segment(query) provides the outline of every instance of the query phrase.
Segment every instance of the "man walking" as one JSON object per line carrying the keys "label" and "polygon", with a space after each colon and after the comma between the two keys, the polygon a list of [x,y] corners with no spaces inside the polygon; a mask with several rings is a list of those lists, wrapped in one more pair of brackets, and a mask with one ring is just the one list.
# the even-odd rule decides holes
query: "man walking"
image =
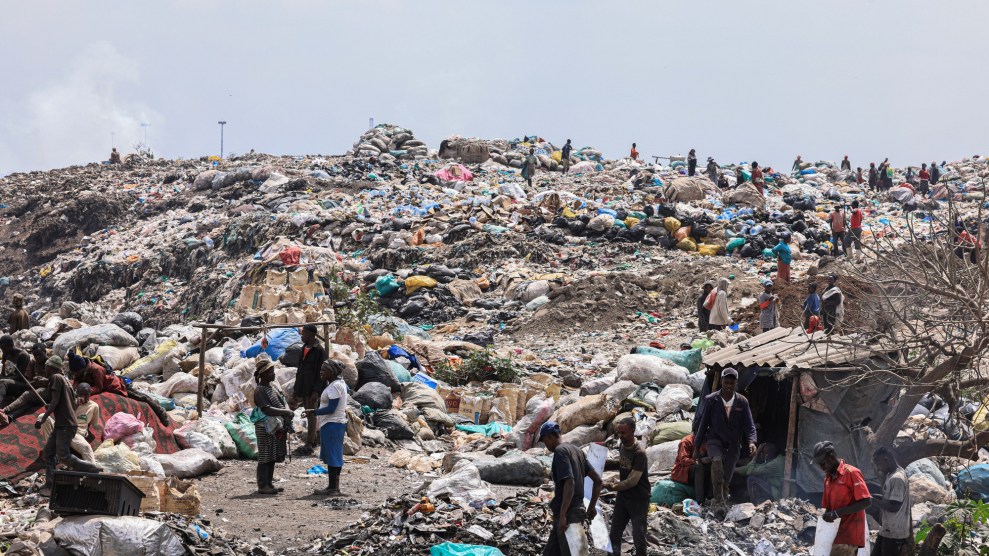
{"label": "man walking", "polygon": [[536,171],[536,167],[538,163],[538,158],[536,157],[534,148],[530,147],[529,152],[523,163],[522,175],[531,189],[532,185],[532,181]]}
{"label": "man walking", "polygon": [[821,441],[814,446],[813,460],[825,474],[822,507],[826,510],[822,519],[830,523],[840,518],[839,526],[830,554],[832,556],[855,556],[859,549],[865,546],[866,536],[865,509],[871,505],[871,496],[861,471],[838,458],[833,444],[829,441]]}
{"label": "man walking", "polygon": [[[851,206],[852,210],[850,218],[850,232],[852,237],[848,247],[849,251],[853,250],[857,251],[857,258],[861,260],[862,254],[862,243],[861,239],[863,231],[863,226],[864,214],[861,208],[858,200],[854,200]],[[851,254],[847,252],[845,254]]]}
{"label": "man walking", "polygon": [[[602,484],[601,478],[589,464],[583,451],[572,444],[562,443],[560,426],[554,422],[548,421],[541,426],[538,439],[553,453],[551,468],[551,477],[554,484],[554,496],[549,505],[553,515],[553,526],[543,552],[543,556],[572,556],[566,538],[566,530],[572,525],[579,525],[594,518]],[[584,511],[584,477],[590,477],[594,485],[589,505]],[[579,527],[581,535],[584,528]]]}
{"label": "man walking", "polygon": [[621,554],[622,539],[627,526],[631,523],[636,556],[646,556],[646,540],[647,518],[650,500],[650,486],[648,478],[648,465],[646,453],[635,439],[635,421],[631,418],[625,418],[616,426],[616,433],[620,440],[618,465],[619,473],[619,482],[606,484],[606,488],[617,492],[610,533],[613,554]]}
{"label": "man walking", "polygon": [[571,139],[567,139],[566,143],[563,147],[561,151],[561,164],[563,173],[567,174],[569,170],[571,164],[570,159],[573,148],[572,146]]}
{"label": "man walking", "polygon": [[830,225],[832,234],[832,255],[837,256],[843,251],[843,247],[845,231],[845,216],[841,206],[837,203],[829,216]]}
{"label": "man walking", "polygon": [[725,511],[729,495],[729,485],[739,458],[743,442],[747,442],[748,453],[755,454],[757,435],[748,400],[740,394],[736,393],[738,374],[734,368],[725,368],[721,374],[721,390],[705,397],[697,412],[700,420],[696,430],[693,457],[695,461],[700,459],[700,448],[704,445],[711,460],[711,482],[716,511],[720,513]]}
{"label": "man walking", "polygon": [[881,511],[881,527],[874,547],[871,552],[871,556],[900,556],[905,546],[912,545],[912,529],[911,504],[908,479],[904,469],[899,465],[893,453],[885,447],[880,447],[873,453],[873,466],[882,481],[882,495],[874,497]]}

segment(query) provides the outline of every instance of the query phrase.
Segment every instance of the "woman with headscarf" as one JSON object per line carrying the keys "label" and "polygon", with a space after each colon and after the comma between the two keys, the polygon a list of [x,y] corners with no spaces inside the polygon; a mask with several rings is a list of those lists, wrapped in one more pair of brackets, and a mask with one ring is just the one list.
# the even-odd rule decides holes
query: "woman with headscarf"
{"label": "woman with headscarf", "polygon": [[712,157],[708,157],[707,161],[706,172],[709,178],[713,183],[718,184],[719,182],[719,168],[717,164]]}
{"label": "woman with headscarf", "polygon": [[704,282],[701,293],[697,300],[698,327],[700,332],[707,332],[710,328],[709,322],[711,311],[713,307],[713,303],[708,303],[708,299],[714,288],[714,283],[709,280]]}
{"label": "woman with headscarf", "polygon": [[695,149],[690,149],[687,159],[688,172],[688,176],[694,176],[696,172],[697,163],[697,159]]}
{"label": "woman with headscarf", "polygon": [[709,320],[711,330],[723,330],[725,327],[733,322],[730,316],[728,305],[728,290],[729,282],[727,278],[721,278],[718,283],[716,297],[711,312]]}
{"label": "woman with headscarf", "polygon": [[828,286],[821,297],[821,309],[823,325],[825,333],[831,334],[836,326],[840,323],[844,315],[844,296],[836,282],[839,277],[835,274],[830,274],[827,279]]}
{"label": "woman with headscarf", "polygon": [[320,434],[320,458],[326,465],[328,472],[328,485],[326,489],[316,490],[317,495],[340,496],[340,477],[343,465],[343,446],[347,424],[347,387],[341,376],[344,369],[340,363],[334,360],[326,360],[322,365],[320,371],[320,379],[329,385],[321,392],[318,409],[304,411],[305,416],[312,414],[317,417]]}
{"label": "woman with headscarf", "polygon": [[275,363],[269,359],[258,358],[254,377],[258,384],[254,396],[255,412],[252,416],[255,426],[258,448],[258,458],[257,475],[258,493],[268,495],[275,494],[284,489],[276,489],[273,484],[274,469],[276,463],[284,462],[287,451],[287,436],[294,413],[289,409],[284,394],[274,385],[275,373]]}

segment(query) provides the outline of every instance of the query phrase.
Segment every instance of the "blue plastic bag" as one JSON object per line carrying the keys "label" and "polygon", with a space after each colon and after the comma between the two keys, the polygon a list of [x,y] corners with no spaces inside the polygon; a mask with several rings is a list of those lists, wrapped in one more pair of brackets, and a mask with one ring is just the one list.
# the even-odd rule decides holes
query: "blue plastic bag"
{"label": "blue plastic bag", "polygon": [[958,471],[956,492],[959,498],[965,498],[989,502],[989,464],[977,464]]}
{"label": "blue plastic bag", "polygon": [[471,545],[446,542],[430,548],[430,556],[504,556],[503,552],[496,547],[477,545]]}
{"label": "blue plastic bag", "polygon": [[281,328],[270,331],[266,336],[268,340],[267,348],[262,350],[261,341],[259,341],[247,349],[240,353],[243,358],[253,358],[258,356],[262,351],[268,354],[273,361],[278,360],[285,352],[287,348],[296,343],[301,343],[301,336],[297,328]]}
{"label": "blue plastic bag", "polygon": [[666,350],[654,348],[647,346],[640,346],[635,348],[634,353],[654,356],[665,359],[675,364],[685,368],[692,374],[699,371],[702,358],[700,349],[680,350]]}

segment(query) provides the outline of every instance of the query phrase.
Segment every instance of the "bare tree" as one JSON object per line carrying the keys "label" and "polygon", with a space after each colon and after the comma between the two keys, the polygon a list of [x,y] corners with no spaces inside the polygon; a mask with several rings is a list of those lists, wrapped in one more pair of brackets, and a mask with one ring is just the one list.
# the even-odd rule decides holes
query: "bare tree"
{"label": "bare tree", "polygon": [[878,378],[883,372],[903,385],[888,414],[869,435],[870,445],[892,446],[903,463],[934,456],[972,457],[989,439],[989,431],[981,431],[964,440],[896,438],[912,411],[925,394],[936,391],[948,402],[954,419],[959,422],[957,398],[967,390],[976,390],[989,385],[989,379],[983,371],[983,362],[989,348],[989,261],[978,242],[986,236],[981,203],[968,209],[951,199],[939,210],[913,212],[906,216],[906,230],[899,233],[890,226],[876,232],[866,243],[867,261],[842,270],[854,281],[870,285],[873,295],[867,301],[875,312],[875,320],[867,326],[845,327],[861,345],[866,345],[885,362],[887,370],[863,373]]}

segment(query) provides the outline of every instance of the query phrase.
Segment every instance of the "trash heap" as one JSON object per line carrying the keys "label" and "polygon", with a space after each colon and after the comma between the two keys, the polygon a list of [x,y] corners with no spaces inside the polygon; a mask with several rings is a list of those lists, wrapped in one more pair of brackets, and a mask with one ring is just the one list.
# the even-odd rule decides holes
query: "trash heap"
{"label": "trash heap", "polygon": [[[170,161],[131,157],[120,165],[96,164],[0,177],[0,295],[24,294],[33,326],[14,335],[22,349],[41,342],[57,356],[78,349],[157,401],[167,414],[168,426],[153,414],[119,407],[95,448],[100,465],[140,482],[149,514],[197,516],[195,484],[183,482],[221,468],[224,460],[257,456],[250,419],[258,358],[276,361],[276,383],[287,393],[293,388],[301,324],[318,322],[330,358],[342,363],[351,392],[345,453],[384,447],[393,466],[421,474],[429,483],[417,497],[394,499],[322,545],[321,550],[406,550],[391,536],[410,539],[410,554],[442,539],[496,545],[527,554],[544,536],[543,491],[489,497],[488,484],[527,489],[545,484],[550,460],[533,439],[542,422],[558,421],[567,441],[583,446],[606,441],[618,419],[633,417],[657,478],[669,473],[706,378],[700,364],[702,350],[737,343],[754,330],[760,284],[777,269],[769,249],[788,233],[794,253],[794,285],[782,287],[784,319],[795,320],[802,281],[832,263],[828,211],[858,199],[866,211],[863,241],[902,237],[909,225],[928,225],[949,198],[970,218],[984,201],[981,187],[989,168],[978,156],[944,165],[932,199],[917,195],[905,169],[896,169],[890,192],[871,192],[828,160],[805,165],[792,175],[766,168],[767,197],[755,192],[748,162],[718,166],[721,185],[704,174],[688,177],[683,157],[670,157],[666,164],[606,159],[594,147],[575,148],[565,175],[559,145],[536,135],[503,141],[452,136],[432,151],[405,128],[384,124],[364,133],[344,156],[271,156],[252,152],[227,158]],[[770,550],[747,541],[761,531],[778,554],[801,553],[808,508],[786,500],[725,524],[658,508],[652,519],[670,523],[654,544],[668,551],[699,542],[690,535],[707,526],[713,552]],[[743,330],[700,334],[695,323],[696,297],[704,280],[730,278],[730,305]],[[952,497],[952,484],[926,467],[917,487],[931,516]],[[933,403],[909,422],[908,435],[953,434]],[[531,189],[518,172],[531,148],[540,163]],[[406,513],[425,495],[435,511]],[[849,288],[850,298],[868,295],[867,284]],[[227,327],[214,335],[195,324]],[[962,482],[980,486],[981,472]],[[203,413],[196,410],[202,378]],[[953,462],[937,461],[934,470],[952,467]],[[298,411],[294,429],[305,429]]]}

